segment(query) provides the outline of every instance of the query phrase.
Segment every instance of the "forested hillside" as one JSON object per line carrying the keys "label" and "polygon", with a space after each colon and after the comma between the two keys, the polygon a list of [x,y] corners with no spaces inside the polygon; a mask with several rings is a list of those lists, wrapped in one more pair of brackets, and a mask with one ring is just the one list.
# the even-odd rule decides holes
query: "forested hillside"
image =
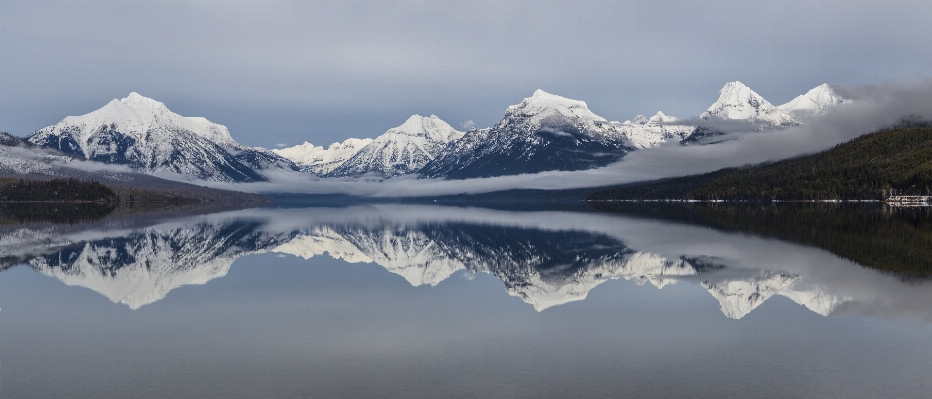
{"label": "forested hillside", "polygon": [[0,201],[86,202],[118,202],[118,197],[111,189],[97,181],[87,181],[70,178],[68,179],[34,180],[16,179],[0,179]]}
{"label": "forested hillside", "polygon": [[868,199],[882,200],[891,195],[932,195],[932,126],[889,129],[864,135],[818,154],[748,167],[724,169],[710,173],[624,186],[596,192],[588,200],[643,200],[650,199],[791,201],[796,200]]}

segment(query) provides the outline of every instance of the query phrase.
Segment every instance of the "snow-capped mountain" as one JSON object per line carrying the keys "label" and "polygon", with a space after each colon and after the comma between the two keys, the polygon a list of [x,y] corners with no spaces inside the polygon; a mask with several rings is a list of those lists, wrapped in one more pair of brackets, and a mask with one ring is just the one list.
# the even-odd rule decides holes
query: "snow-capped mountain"
{"label": "snow-capped mountain", "polygon": [[699,117],[710,122],[698,126],[680,143],[684,145],[695,144],[712,144],[735,138],[724,137],[733,129],[726,129],[716,125],[716,120],[747,122],[747,126],[736,130],[750,130],[763,131],[801,125],[801,119],[823,112],[829,108],[847,101],[827,84],[823,84],[785,104],[778,106],[774,106],[741,82],[728,82],[721,90],[718,100]]}
{"label": "snow-capped mountain", "polygon": [[622,123],[609,121],[590,111],[586,103],[538,90],[518,104],[508,107],[503,119],[493,127],[460,132],[435,116],[425,117],[414,115],[404,123],[373,139],[348,139],[325,148],[308,142],[294,147],[272,150],[248,147],[233,140],[227,128],[203,118],[184,117],[168,110],[163,103],[133,93],[84,116],[69,116],[57,124],[37,131],[27,138],[29,142],[106,163],[123,165],[149,172],[167,171],[207,180],[247,182],[267,180],[260,171],[275,168],[299,170],[321,177],[357,177],[370,174],[385,178],[413,174],[429,178],[457,179],[591,169],[617,161],[631,151],[653,148],[668,142],[710,144],[724,140],[729,128],[722,127],[725,121],[739,121],[748,125],[737,130],[765,130],[800,125],[799,119],[821,112],[846,100],[828,85],[823,84],[785,104],[775,107],[741,82],[734,81],[723,87],[716,102],[700,116],[707,122],[694,127],[661,112],[649,117],[641,115]]}
{"label": "snow-capped mountain", "polygon": [[373,140],[336,168],[327,174],[328,177],[355,177],[370,173],[374,173],[383,177],[392,177],[416,172],[439,155],[446,145],[463,137],[464,133],[456,130],[436,116],[425,117],[413,114],[404,124],[389,130]]}
{"label": "snow-capped mountain", "polygon": [[830,107],[849,101],[843,97],[827,84],[823,84],[816,87],[786,103],[777,107],[781,110],[791,114],[795,116],[802,117],[825,112]]}
{"label": "snow-capped mountain", "polygon": [[275,153],[292,161],[303,171],[312,173],[319,176],[323,176],[337,168],[354,155],[373,141],[373,139],[364,139],[350,138],[340,142],[336,142],[332,144],[327,148],[320,146],[316,146],[308,142],[293,147],[271,150]]}
{"label": "snow-capped mountain", "polygon": [[774,128],[799,125],[801,123],[787,112],[774,106],[747,86],[738,81],[728,83],[721,89],[719,99],[699,117],[707,120],[714,118],[719,118],[727,120],[740,120],[753,122],[758,125],[758,130],[766,130]]}
{"label": "snow-capped mountain", "polygon": [[643,115],[638,115],[632,120],[627,120],[618,127],[616,123],[617,128],[627,139],[628,145],[635,149],[643,149],[654,148],[670,140],[678,141],[682,140],[689,136],[695,129],[693,126],[676,124],[680,120],[675,117],[666,115],[662,112],[658,111],[653,117],[648,118]]}
{"label": "snow-capped mountain", "polygon": [[616,161],[633,149],[663,141],[667,131],[663,129],[646,129],[638,124],[625,127],[617,123],[612,123],[590,111],[585,102],[566,98],[537,90],[532,96],[524,99],[521,103],[508,107],[504,119],[491,128],[469,131],[459,140],[450,143],[439,156],[425,166],[420,172],[423,177],[439,177],[456,179],[534,173],[552,170],[580,170],[603,166]]}
{"label": "snow-capped mountain", "polygon": [[297,169],[294,163],[268,150],[249,147],[235,142],[226,127],[199,117],[184,117],[170,111],[163,103],[142,96],[134,92],[120,100],[114,99],[102,108],[82,116],[70,116],[55,125],[37,131],[26,139],[34,144],[84,156],[88,159],[111,164],[119,164],[150,172],[173,172],[205,180],[246,182],[267,180],[257,171],[272,168]]}

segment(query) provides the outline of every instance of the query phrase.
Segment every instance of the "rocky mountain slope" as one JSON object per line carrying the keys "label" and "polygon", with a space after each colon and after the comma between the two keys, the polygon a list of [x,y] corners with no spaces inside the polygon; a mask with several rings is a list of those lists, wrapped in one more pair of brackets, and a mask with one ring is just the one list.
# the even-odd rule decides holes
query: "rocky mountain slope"
{"label": "rocky mountain slope", "polygon": [[298,169],[292,162],[268,150],[249,147],[235,142],[226,127],[199,117],[184,117],[170,111],[163,103],[142,96],[134,92],[120,100],[115,99],[96,111],[80,116],[69,116],[57,124],[38,130],[26,139],[33,144],[83,156],[88,159],[109,164],[124,165],[147,172],[172,172],[199,179],[217,181],[246,182],[267,180],[259,171],[267,169]]}
{"label": "rocky mountain slope", "polygon": [[781,106],[775,106],[740,82],[728,82],[720,92],[717,101],[699,117],[704,121],[697,126],[659,112],[650,118],[640,115],[623,122],[611,122],[591,112],[585,102],[569,99],[539,90],[518,104],[508,107],[504,118],[493,127],[459,132],[434,116],[427,118],[414,115],[403,125],[392,129],[375,139],[352,139],[331,145],[328,149],[306,144],[274,151],[296,162],[302,169],[323,177],[357,177],[367,174],[386,177],[414,174],[429,178],[463,179],[565,170],[581,170],[603,166],[616,161],[631,151],[654,148],[669,142],[685,144],[708,144],[722,141],[720,137],[733,130],[763,131],[801,125],[800,119],[820,113],[845,101],[831,86],[823,84]]}
{"label": "rocky mountain slope", "polygon": [[109,165],[86,159],[81,155],[64,153],[55,149],[37,146],[23,139],[0,132],[0,179],[48,180],[55,179],[73,179],[98,182],[113,190],[122,202],[176,202],[180,200],[186,202],[236,203],[241,205],[267,203],[273,199],[259,195],[204,187],[182,182],[168,180],[122,167]]}
{"label": "rocky mountain slope", "polygon": [[759,125],[758,129],[762,130],[799,125],[801,123],[787,112],[773,105],[758,94],[745,85],[738,81],[728,83],[721,89],[719,98],[699,117],[706,120],[717,118],[728,120],[740,120],[749,121]]}
{"label": "rocky mountain slope", "polygon": [[373,139],[364,139],[350,138],[340,142],[332,143],[327,149],[321,146],[316,146],[306,141],[300,145],[292,147],[272,150],[275,153],[292,161],[303,171],[319,176],[325,175],[337,168],[367,145],[373,141]]}
{"label": "rocky mountain slope", "polygon": [[777,107],[777,108],[798,118],[802,118],[826,112],[830,107],[838,105],[852,100],[846,99],[828,84],[823,84],[816,87],[786,103]]}
{"label": "rocky mountain slope", "polygon": [[534,173],[552,170],[581,170],[603,166],[616,161],[632,150],[653,146],[670,138],[685,136],[687,129],[665,128],[662,118],[650,123],[612,123],[590,111],[585,102],[570,99],[537,90],[532,96],[508,108],[502,121],[488,129],[472,130],[446,148],[441,155],[424,166],[419,173],[424,177],[457,179]]}
{"label": "rocky mountain slope", "polygon": [[446,145],[463,137],[464,133],[456,130],[436,116],[424,117],[415,114],[400,126],[391,129],[362,148],[338,167],[325,176],[330,177],[353,177],[371,173],[384,177],[390,177],[419,172],[425,165],[437,157],[444,149]]}

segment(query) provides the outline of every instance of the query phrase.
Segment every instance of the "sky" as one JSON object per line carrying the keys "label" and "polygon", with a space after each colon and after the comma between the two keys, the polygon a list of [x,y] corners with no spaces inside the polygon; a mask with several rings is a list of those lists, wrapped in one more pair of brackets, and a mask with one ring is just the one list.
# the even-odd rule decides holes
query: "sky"
{"label": "sky", "polygon": [[404,122],[411,114],[435,114],[457,128],[491,126],[501,119],[508,105],[515,104],[538,89],[587,102],[592,111],[612,121],[660,112],[681,117],[697,116],[714,102],[723,83],[739,79],[774,104],[781,104],[822,83],[855,86],[932,77],[932,37],[925,28],[932,13],[932,1],[542,1],[379,2],[177,1],[0,1],[0,129],[22,137],[71,115],[83,115],[133,91],[165,103],[172,111],[187,116],[202,116],[229,127],[234,139],[248,145],[270,147],[308,142],[325,145],[351,137],[374,137]]}

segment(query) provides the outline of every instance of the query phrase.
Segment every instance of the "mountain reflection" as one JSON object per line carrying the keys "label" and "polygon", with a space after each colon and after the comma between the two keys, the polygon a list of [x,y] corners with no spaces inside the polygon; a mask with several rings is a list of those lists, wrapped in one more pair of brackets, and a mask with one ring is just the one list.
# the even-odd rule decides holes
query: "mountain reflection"
{"label": "mountain reflection", "polygon": [[133,309],[162,299],[173,289],[184,285],[201,284],[226,275],[236,258],[253,254],[271,253],[288,254],[307,259],[324,255],[354,263],[375,263],[413,284],[434,286],[458,272],[492,274],[502,281],[508,293],[541,310],[586,298],[588,292],[608,280],[623,279],[660,288],[681,282],[701,285],[717,300],[724,315],[739,320],[773,296],[783,296],[825,317],[848,308],[870,313],[900,307],[923,318],[932,319],[924,306],[909,306],[926,302],[930,296],[927,284],[865,269],[820,250],[772,240],[730,235],[702,228],[601,214],[561,212],[513,212],[425,206],[382,205],[346,208],[266,209],[231,212],[126,229],[95,226],[88,230],[56,232],[52,226],[7,228],[0,238],[0,258],[14,259],[69,285],[87,287]]}
{"label": "mountain reflection", "polygon": [[37,271],[57,278],[67,284],[87,287],[106,296],[115,303],[123,303],[134,309],[161,299],[172,289],[189,284],[203,284],[212,279],[226,275],[234,260],[245,255],[263,252],[288,237],[260,232],[260,222],[238,220],[227,223],[196,223],[179,227],[162,226],[127,232],[124,236],[103,238],[67,248],[57,252],[33,257],[28,263]]}

